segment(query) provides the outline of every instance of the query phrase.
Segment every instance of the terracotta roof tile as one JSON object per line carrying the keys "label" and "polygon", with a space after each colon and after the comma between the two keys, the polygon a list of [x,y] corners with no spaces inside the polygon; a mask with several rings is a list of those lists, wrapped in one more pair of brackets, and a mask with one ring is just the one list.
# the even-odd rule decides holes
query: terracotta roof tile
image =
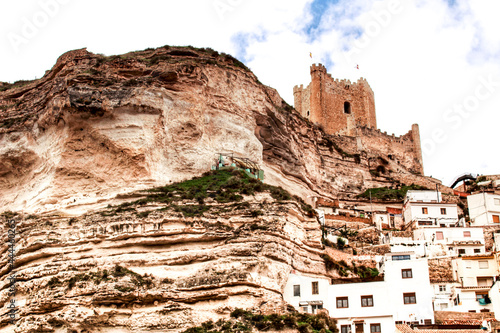
{"label": "terracotta roof tile", "polygon": [[472,330],[462,329],[428,329],[430,330],[425,329],[421,330],[417,328],[418,329],[412,329],[409,325],[403,324],[399,324],[395,326],[400,333],[483,333],[486,331],[479,329],[470,329]]}

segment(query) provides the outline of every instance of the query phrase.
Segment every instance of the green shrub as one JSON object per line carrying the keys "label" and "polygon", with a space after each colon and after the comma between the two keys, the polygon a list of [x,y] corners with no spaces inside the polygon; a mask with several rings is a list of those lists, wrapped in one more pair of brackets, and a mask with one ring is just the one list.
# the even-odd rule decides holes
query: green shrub
{"label": "green shrub", "polygon": [[62,282],[56,277],[52,277],[49,281],[46,286],[50,288],[52,288],[62,284]]}
{"label": "green shrub", "polygon": [[344,248],[346,243],[344,239],[339,237],[337,239],[337,246],[339,249],[343,249]]}
{"label": "green shrub", "polygon": [[251,216],[255,218],[256,217],[260,216],[264,214],[261,210],[252,210],[250,213]]}
{"label": "green shrub", "polygon": [[116,285],[115,284],[114,289],[115,289],[121,292],[129,292],[135,290],[135,288],[126,286]]}

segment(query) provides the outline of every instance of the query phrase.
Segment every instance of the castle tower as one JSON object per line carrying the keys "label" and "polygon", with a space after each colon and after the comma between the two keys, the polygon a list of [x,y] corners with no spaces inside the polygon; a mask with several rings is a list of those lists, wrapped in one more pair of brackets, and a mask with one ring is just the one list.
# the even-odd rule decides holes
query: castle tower
{"label": "castle tower", "polygon": [[418,161],[418,163],[420,166],[420,170],[418,170],[419,173],[423,175],[424,174],[423,165],[423,161],[422,154],[420,137],[419,130],[419,125],[417,124],[413,124],[412,127],[411,132],[413,144],[414,145],[415,157]]}
{"label": "castle tower", "polygon": [[340,134],[344,135],[355,136],[357,127],[365,126],[372,128],[376,128],[376,118],[374,98],[374,94],[366,80],[362,78],[357,81],[352,83],[348,80],[343,80],[333,79],[322,64],[313,64],[310,69],[311,77],[311,82],[308,87],[304,89],[302,85],[294,87],[294,102],[296,110],[303,116],[312,122],[323,127],[325,131],[330,134]]}

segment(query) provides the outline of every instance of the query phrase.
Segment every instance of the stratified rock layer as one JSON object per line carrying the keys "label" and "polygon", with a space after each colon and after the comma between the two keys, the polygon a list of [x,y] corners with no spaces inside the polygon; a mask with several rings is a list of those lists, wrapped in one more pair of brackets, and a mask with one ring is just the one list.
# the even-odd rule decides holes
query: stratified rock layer
{"label": "stratified rock layer", "polygon": [[[247,196],[243,202],[220,204],[208,198],[205,204],[209,211],[200,216],[187,218],[171,209],[153,203],[140,206],[132,205],[120,212],[116,207],[72,219],[54,216],[38,217],[14,217],[17,221],[16,282],[17,292],[15,299],[20,310],[16,326],[8,325],[7,309],[3,305],[9,302],[7,277],[11,276],[8,265],[1,265],[0,274],[3,287],[0,292],[1,314],[0,327],[11,332],[163,332],[166,328],[177,332],[211,319],[215,321],[226,316],[236,307],[267,313],[283,312],[286,308],[282,295],[290,270],[324,276],[336,276],[334,272],[326,272],[322,255],[321,232],[317,219],[305,217],[300,204],[294,201],[275,201],[268,193],[260,193],[253,196]],[[2,262],[7,258],[7,245],[1,247]],[[1,233],[6,235],[7,231],[3,222]]]}

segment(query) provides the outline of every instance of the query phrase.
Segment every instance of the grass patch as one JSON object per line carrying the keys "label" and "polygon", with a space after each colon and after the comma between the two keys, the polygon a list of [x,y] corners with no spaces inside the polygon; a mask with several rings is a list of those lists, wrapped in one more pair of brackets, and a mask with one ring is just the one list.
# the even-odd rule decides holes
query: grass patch
{"label": "grass patch", "polygon": [[208,211],[210,207],[202,205],[182,205],[180,206],[174,205],[172,206],[176,212],[181,212],[185,218],[186,217],[201,216],[204,212]]}
{"label": "grass patch", "polygon": [[22,87],[27,85],[30,83],[34,82],[36,80],[20,80],[11,84],[9,83],[4,84],[1,88],[0,86],[0,92],[10,90],[10,89]]}
{"label": "grass patch", "polygon": [[357,195],[357,198],[363,198],[367,199],[370,198],[370,192],[371,194],[371,199],[390,200],[403,200],[408,190],[428,190],[427,188],[419,185],[413,184],[409,186],[402,186],[398,189],[391,189],[386,187],[378,188],[372,188],[367,190],[361,194]]}
{"label": "grass patch", "polygon": [[1,212],[1,216],[5,217],[6,219],[10,219],[18,215],[18,214],[19,213],[10,211],[6,211],[2,213]]}
{"label": "grass patch", "polygon": [[117,265],[116,264],[111,274],[116,277],[122,277],[127,276],[127,275],[131,277],[131,282],[137,286],[141,286],[150,287],[153,283],[152,279],[145,276],[141,276],[140,274],[136,273],[131,270],[121,266]]}
{"label": "grass patch", "polygon": [[99,285],[101,282],[110,280],[109,274],[107,270],[103,270],[101,271],[85,273],[81,273],[73,276],[69,279],[70,280],[64,281],[68,283],[68,289],[70,290],[75,286],[77,282],[82,281],[90,281],[94,283],[95,285]]}
{"label": "grass patch", "polygon": [[124,286],[119,285],[115,285],[114,288],[115,289],[121,292],[127,292],[134,291],[135,289],[134,287]]}

